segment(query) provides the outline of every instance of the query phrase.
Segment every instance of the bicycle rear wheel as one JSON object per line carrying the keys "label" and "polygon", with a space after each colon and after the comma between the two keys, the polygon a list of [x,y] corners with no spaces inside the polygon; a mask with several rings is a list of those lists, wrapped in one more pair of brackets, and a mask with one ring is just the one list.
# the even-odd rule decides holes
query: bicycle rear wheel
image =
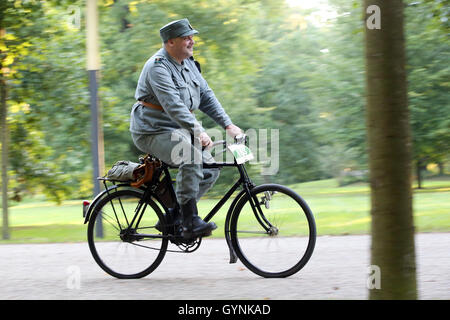
{"label": "bicycle rear wheel", "polygon": [[251,190],[252,197],[244,196],[238,202],[233,216],[230,223],[231,239],[235,252],[244,265],[253,272],[263,277],[271,278],[280,277],[286,277],[294,274],[304,267],[310,258],[315,247],[316,231],[314,218],[310,209],[304,200],[292,190],[284,186],[273,184],[267,184],[256,187]]}
{"label": "bicycle rear wheel", "polygon": [[[154,228],[159,219],[164,225],[164,217],[158,206],[153,200],[141,201],[143,197],[143,191],[138,189],[127,189],[113,192],[100,201],[94,208],[88,224],[88,242],[90,250],[97,264],[105,271],[112,276],[123,279],[140,278],[146,276],[156,269],[163,259],[167,249],[168,241],[165,232],[160,232]],[[102,220],[103,237],[98,237],[96,230],[96,225]],[[147,236],[139,236],[144,233]]]}

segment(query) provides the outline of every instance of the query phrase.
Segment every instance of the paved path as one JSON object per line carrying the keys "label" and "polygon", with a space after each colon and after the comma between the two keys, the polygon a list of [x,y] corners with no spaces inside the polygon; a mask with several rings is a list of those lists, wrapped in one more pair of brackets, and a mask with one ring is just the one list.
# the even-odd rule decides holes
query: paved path
{"label": "paved path", "polygon": [[[239,262],[235,264],[228,264],[228,250],[224,239],[204,239],[200,248],[192,254],[182,254],[168,253],[158,269],[145,278],[136,280],[118,280],[103,272],[95,263],[90,254],[87,243],[8,245],[0,245],[0,299],[181,299],[289,299],[368,299],[368,290],[366,286],[368,274],[370,237],[365,235],[355,236],[324,236],[318,237],[315,251],[309,263],[297,275],[284,279],[264,279],[250,272]],[[431,233],[416,236],[419,299],[450,299],[450,233]]]}

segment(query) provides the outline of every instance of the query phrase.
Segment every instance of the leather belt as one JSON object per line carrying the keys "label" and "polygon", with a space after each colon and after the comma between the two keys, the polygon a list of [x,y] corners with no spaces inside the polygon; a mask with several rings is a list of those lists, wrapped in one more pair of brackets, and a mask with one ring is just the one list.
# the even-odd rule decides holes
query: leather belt
{"label": "leather belt", "polygon": [[[138,102],[142,105],[146,107],[152,108],[160,111],[164,112],[164,110],[162,106],[157,105],[147,102],[146,102],[139,100]],[[195,111],[193,110],[188,110],[192,113]]]}
{"label": "leather belt", "polygon": [[140,101],[139,99],[139,103],[144,106],[147,107],[162,111],[164,112],[164,108],[163,110],[162,106],[156,105],[148,102]]}

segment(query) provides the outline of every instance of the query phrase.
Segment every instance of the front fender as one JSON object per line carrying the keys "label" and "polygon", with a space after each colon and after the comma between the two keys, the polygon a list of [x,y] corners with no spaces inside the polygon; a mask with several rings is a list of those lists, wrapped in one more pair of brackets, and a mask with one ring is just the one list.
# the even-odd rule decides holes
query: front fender
{"label": "front fender", "polygon": [[232,216],[233,216],[235,207],[238,202],[246,192],[245,190],[242,190],[235,198],[231,204],[227,213],[226,219],[225,222],[225,236],[226,242],[228,246],[230,254],[230,263],[236,263],[237,261],[237,257],[232,245],[230,235],[230,224]]}

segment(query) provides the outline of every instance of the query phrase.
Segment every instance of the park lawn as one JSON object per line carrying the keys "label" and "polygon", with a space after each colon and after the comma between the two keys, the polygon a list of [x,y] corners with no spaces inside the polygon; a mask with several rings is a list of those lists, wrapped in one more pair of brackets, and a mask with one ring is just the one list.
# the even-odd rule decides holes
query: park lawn
{"label": "park lawn", "polygon": [[[370,230],[370,191],[368,185],[364,183],[353,184],[345,187],[339,187],[334,179],[295,184],[290,186],[294,190],[307,201],[315,217],[318,235],[367,234]],[[87,225],[83,224],[84,220],[82,216],[82,200],[77,200],[63,202],[60,206],[49,202],[28,202],[12,206],[9,211],[10,240],[0,240],[0,243],[71,242],[86,241]],[[450,232],[450,178],[442,179],[425,181],[425,189],[414,191],[414,213],[416,232]],[[223,229],[226,213],[231,200],[227,203],[212,220],[220,227],[213,233],[213,237],[224,237]],[[199,212],[204,217],[219,199],[203,199],[199,204]]]}

